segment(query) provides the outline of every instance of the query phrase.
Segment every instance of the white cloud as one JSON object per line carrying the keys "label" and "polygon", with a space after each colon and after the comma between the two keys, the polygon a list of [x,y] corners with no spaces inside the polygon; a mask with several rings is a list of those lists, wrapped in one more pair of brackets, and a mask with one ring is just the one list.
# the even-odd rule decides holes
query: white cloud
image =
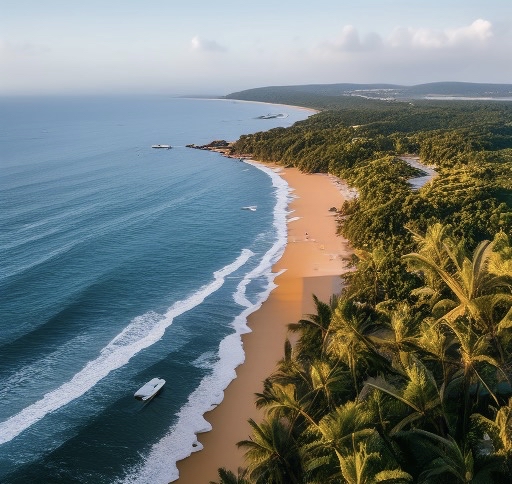
{"label": "white cloud", "polygon": [[191,41],[191,46],[192,50],[203,52],[225,52],[228,50],[223,46],[214,40],[210,40],[202,39],[198,36],[194,36]]}
{"label": "white cloud", "polygon": [[[49,43],[51,50],[40,45],[41,39],[48,43],[49,38],[30,36],[12,38],[0,43],[0,92],[44,91],[55,92],[101,89],[164,90],[171,86],[184,92],[228,92],[261,85],[350,82],[384,82],[407,84],[447,80],[482,82],[509,82],[512,77],[512,64],[505,62],[512,48],[512,25],[505,21],[479,19],[475,16],[463,25],[452,24],[449,28],[434,28],[426,22],[415,28],[409,26],[393,29],[397,24],[383,25],[387,30],[372,31],[361,24],[338,26],[334,32],[325,28],[320,33],[301,30],[301,35],[280,30],[274,35],[266,35],[264,30],[247,35],[247,31],[200,30],[195,23],[193,28],[202,33],[192,37],[188,28],[178,33],[171,43],[166,35],[140,43],[112,47],[104,40],[85,45],[82,41]],[[140,66],[135,73],[134,65]]]}
{"label": "white cloud", "polygon": [[461,42],[471,41],[484,42],[493,37],[493,27],[490,21],[478,19],[469,26],[458,29],[446,31],[450,43],[455,44]]}
{"label": "white cloud", "polygon": [[463,47],[472,48],[486,46],[494,38],[493,25],[488,20],[478,19],[469,25],[456,28],[448,28],[439,30],[424,28],[396,27],[388,37],[383,39],[376,33],[372,32],[363,36],[359,32],[353,25],[345,25],[338,37],[322,42],[315,50],[315,54],[326,55],[367,52],[371,52],[382,48],[386,49],[419,50],[446,50]]}
{"label": "white cloud", "polygon": [[343,28],[341,36],[338,42],[338,45],[341,50],[350,51],[357,51],[361,49],[361,43],[360,39],[359,34],[356,28],[351,25],[348,25]]}
{"label": "white cloud", "polygon": [[494,36],[491,22],[481,19],[474,21],[471,25],[458,28],[450,29],[436,30],[424,28],[417,29],[400,27],[395,29],[386,41],[391,47],[397,48],[404,47],[409,48],[440,49],[466,45],[471,46],[484,44]]}
{"label": "white cloud", "polygon": [[402,27],[392,30],[388,35],[366,34],[350,25],[345,26],[337,36],[317,45],[302,55],[303,74],[314,74],[317,82],[384,82],[412,84],[417,83],[450,80],[477,82],[508,82],[512,75],[512,65],[503,61],[508,55],[512,39],[509,31],[495,26],[488,20],[478,19],[461,26],[441,29]]}
{"label": "white cloud", "polygon": [[379,35],[375,33],[371,33],[362,39],[357,29],[351,25],[344,26],[340,35],[333,40],[323,42],[319,48],[321,51],[337,53],[369,51],[378,48],[382,41]]}

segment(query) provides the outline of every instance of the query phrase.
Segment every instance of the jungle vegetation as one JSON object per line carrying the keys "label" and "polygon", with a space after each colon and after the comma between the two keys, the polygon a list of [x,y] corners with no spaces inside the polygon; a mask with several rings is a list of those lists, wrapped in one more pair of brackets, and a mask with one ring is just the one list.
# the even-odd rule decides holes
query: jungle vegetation
{"label": "jungle vegetation", "polygon": [[[289,326],[296,335],[296,343],[284,342],[284,356],[256,396],[256,404],[266,415],[261,422],[251,421],[252,435],[237,445],[245,449],[246,467],[236,473],[220,468],[219,483],[312,484],[341,483],[508,483],[512,474],[512,110],[510,103],[390,103],[374,101],[321,112],[289,128],[280,128],[241,137],[233,146],[234,153],[296,167],[306,172],[329,172],[344,179],[359,191],[358,197],[339,208],[339,232],[349,239],[354,249],[354,270],[344,275],[344,291],[325,302],[314,297],[316,312]],[[418,190],[412,189],[407,180],[418,173],[401,158],[405,154],[419,154],[422,163],[435,166],[438,176]]]}

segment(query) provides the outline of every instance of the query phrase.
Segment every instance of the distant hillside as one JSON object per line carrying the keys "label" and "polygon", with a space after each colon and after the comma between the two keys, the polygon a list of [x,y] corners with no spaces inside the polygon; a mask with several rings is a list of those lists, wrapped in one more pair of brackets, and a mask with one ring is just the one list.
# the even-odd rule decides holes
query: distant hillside
{"label": "distant hillside", "polygon": [[333,109],[341,107],[355,107],[359,105],[368,104],[361,100],[390,101],[409,101],[414,100],[448,98],[492,100],[510,99],[512,102],[512,84],[494,84],[454,82],[439,82],[408,86],[385,84],[319,84],[288,86],[271,86],[251,89],[229,94],[225,98],[306,106],[321,109]]}

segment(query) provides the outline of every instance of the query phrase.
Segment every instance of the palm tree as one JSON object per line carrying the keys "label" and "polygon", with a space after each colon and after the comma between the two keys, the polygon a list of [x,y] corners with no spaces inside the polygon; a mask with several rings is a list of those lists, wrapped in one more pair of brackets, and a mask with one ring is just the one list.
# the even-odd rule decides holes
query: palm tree
{"label": "palm tree", "polygon": [[431,452],[433,457],[419,476],[418,483],[423,484],[430,484],[436,481],[439,476],[444,476],[450,479],[454,479],[457,484],[485,484],[496,482],[494,476],[502,471],[501,462],[494,460],[484,460],[480,463],[475,463],[475,456],[471,448],[461,447],[450,435],[447,438],[419,429],[409,431],[422,439],[426,450]]}
{"label": "palm tree", "polygon": [[373,484],[375,475],[376,473],[374,469],[378,464],[381,459],[380,453],[372,452],[368,453],[366,445],[360,442],[358,449],[354,448],[353,451],[345,456],[340,456],[341,473],[345,482],[348,484]]}
{"label": "palm tree", "polygon": [[289,377],[299,371],[300,366],[295,359],[295,354],[297,353],[294,349],[289,339],[287,338],[284,345],[284,357],[278,362],[277,367],[275,374],[283,375],[285,377]]}
{"label": "palm tree", "polygon": [[440,366],[440,370],[442,374],[442,386],[446,389],[453,374],[460,367],[456,349],[457,341],[455,335],[438,324],[431,318],[425,318],[421,324],[417,341],[418,350],[425,362],[432,361]]}
{"label": "palm tree", "polygon": [[310,367],[310,378],[312,389],[315,394],[313,401],[313,405],[321,405],[324,409],[324,413],[334,409],[341,399],[347,399],[351,393],[349,373],[343,368],[338,365],[332,365],[329,361],[323,360],[315,360]]}
{"label": "palm tree", "polygon": [[343,379],[343,370],[338,367],[331,368],[328,363],[318,360],[310,362],[307,359],[301,360],[294,359],[297,352],[292,346],[289,340],[285,341],[285,356],[278,364],[276,370],[264,382],[264,391],[261,393],[257,393],[257,405],[261,407],[267,407],[271,401],[279,401],[280,390],[274,391],[273,386],[293,388],[297,399],[301,400],[304,396],[304,403],[309,399],[314,399],[324,390],[326,403],[330,401],[332,392],[337,389],[330,386],[338,384],[340,389],[339,381]]}
{"label": "palm tree", "polygon": [[[274,484],[289,483],[399,483],[414,482],[433,483],[452,479],[456,483],[492,482],[508,464],[512,470],[512,398],[508,406],[500,407],[500,397],[496,389],[506,376],[502,370],[512,338],[512,296],[510,289],[508,239],[481,243],[470,258],[465,255],[462,245],[448,236],[449,227],[438,224],[429,228],[424,237],[416,236],[419,246],[418,252],[405,257],[411,269],[423,271],[426,287],[416,292],[431,301],[432,317],[425,318],[426,305],[417,311],[405,304],[394,304],[388,312],[381,303],[376,310],[346,297],[332,300],[327,304],[314,297],[316,312],[289,328],[300,333],[296,346],[286,341],[284,357],[276,370],[265,382],[263,392],[257,395],[257,406],[265,409],[265,418],[260,425],[251,420],[252,438],[238,443],[246,450],[247,470],[236,475],[224,470],[221,484],[250,482]],[[498,407],[494,416],[484,410],[490,396]],[[479,450],[480,440],[491,446],[492,453],[486,456]],[[380,286],[376,271],[372,288],[376,296]]]}
{"label": "palm tree", "polygon": [[374,436],[379,437],[372,427],[372,416],[362,403],[348,402],[330,412],[321,419],[317,425],[311,425],[306,429],[304,441],[308,443],[303,445],[302,451],[305,469],[314,475],[319,465],[323,466],[322,473],[325,481],[340,482],[342,466],[356,444],[366,441]]}
{"label": "palm tree", "polygon": [[496,260],[495,249],[497,241],[482,241],[475,250],[471,260],[465,256],[461,244],[456,244],[447,234],[447,227],[437,223],[426,232],[425,238],[415,234],[416,239],[420,246],[419,252],[405,255],[404,259],[408,261],[413,269],[422,269],[431,283],[437,287],[441,281],[450,292],[452,296],[437,301],[433,309],[434,313],[438,312],[441,320],[449,325],[462,316],[467,317],[469,321],[480,333],[490,335],[503,362],[504,354],[498,338],[499,329],[495,321],[489,313],[488,308],[492,308],[501,303],[511,306],[512,302],[508,294],[503,293],[503,289],[512,287],[508,277],[502,274],[493,273],[490,268],[490,260]]}
{"label": "palm tree", "polygon": [[512,475],[512,398],[510,398],[507,405],[502,406],[495,412],[494,419],[487,418],[481,414],[476,413],[471,416],[473,437],[476,442],[475,446],[480,454],[502,458],[504,463],[504,470],[510,475]]}
{"label": "palm tree", "polygon": [[288,325],[288,329],[293,332],[300,332],[300,337],[295,346],[296,352],[301,359],[316,358],[324,352],[325,341],[333,313],[338,304],[338,297],[333,294],[328,304],[319,300],[316,295],[312,295],[316,309],[316,314],[309,314],[306,319],[302,319],[297,323],[292,323]]}
{"label": "palm tree", "polygon": [[[364,274],[368,277],[371,282],[367,287],[371,289],[368,295],[369,297],[369,303],[375,306],[382,297],[383,293],[381,279],[381,272],[383,267],[387,260],[387,255],[382,247],[377,247],[370,251],[359,249],[355,249],[354,251],[359,260],[357,267],[357,271],[359,275]],[[347,279],[351,278],[350,273]],[[363,299],[368,299],[367,296]]]}
{"label": "palm tree", "polygon": [[[442,322],[456,339],[460,358],[459,371],[451,374],[451,382],[461,377],[463,384],[462,418],[459,422],[459,432],[462,437],[467,434],[473,404],[470,393],[476,387],[475,393],[477,402],[481,393],[480,386],[498,403],[495,390],[498,381],[507,377],[502,368],[506,358],[501,339],[508,335],[508,331],[512,324],[512,296],[503,292],[508,287],[510,276],[497,269],[504,267],[501,254],[508,246],[508,239],[504,241],[498,237],[493,242],[483,241],[476,247],[471,260],[466,257],[460,244],[456,244],[447,234],[447,228],[437,224],[429,230],[424,238],[415,235],[420,247],[419,252],[405,256],[413,268],[422,268],[431,280],[442,282],[445,288],[450,291],[451,296],[437,301],[433,308],[433,313],[437,312],[437,322]],[[444,366],[443,371],[445,387],[449,386],[448,375]],[[490,351],[490,341],[495,349],[494,353]]]}
{"label": "palm tree", "polygon": [[[428,227],[424,237],[410,230],[419,249],[418,253],[422,256],[433,262],[438,267],[448,271],[449,265],[449,257],[446,253],[445,248],[445,242],[450,226],[437,223]],[[412,271],[421,270],[425,285],[424,287],[413,290],[412,294],[420,297],[420,300],[429,300],[435,303],[441,299],[444,287],[444,283],[437,275],[435,271],[424,270],[422,266],[414,264],[414,261],[409,261]]]}
{"label": "palm tree", "polygon": [[367,484],[386,483],[390,484],[409,483],[413,480],[411,475],[399,469],[390,470],[386,469],[383,470],[383,461],[380,452],[368,452],[367,445],[359,442],[359,448],[354,447],[352,452],[342,457],[340,461],[342,477],[347,484]]}
{"label": "palm tree", "polygon": [[250,439],[238,442],[237,446],[246,449],[245,456],[248,464],[247,469],[250,481],[259,484],[297,484],[301,482],[302,467],[295,439],[286,419],[270,418],[258,425],[253,419],[248,420],[254,432]]}
{"label": "palm tree", "polygon": [[498,448],[509,460],[509,464],[512,457],[512,398],[510,398],[507,405],[502,407],[498,410],[494,421],[498,430],[499,445]]}
{"label": "palm tree", "polygon": [[[327,341],[327,350],[328,354],[346,363],[350,370],[356,396],[359,392],[358,371],[358,367],[364,366],[369,367],[371,366],[376,367],[388,364],[385,358],[377,352],[376,348],[370,337],[371,334],[375,332],[376,324],[371,318],[366,307],[360,305],[350,300],[340,299],[338,305],[333,314]],[[372,359],[372,365],[369,364]]]}
{"label": "palm tree", "polygon": [[282,419],[286,418],[294,427],[298,418],[311,424],[316,425],[316,421],[310,413],[310,411],[315,411],[313,404],[313,394],[310,392],[301,397],[297,397],[297,386],[290,384],[283,385],[267,379],[263,393],[256,393],[257,398],[256,403],[257,408],[264,408],[267,416],[277,419]]}
{"label": "palm tree", "polygon": [[506,278],[509,282],[512,282],[512,246],[509,238],[506,233],[500,230],[495,236],[493,241],[495,245],[495,250],[491,256],[489,263],[489,270],[492,274]]}
{"label": "palm tree", "polygon": [[239,468],[236,476],[232,471],[222,468],[218,469],[219,478],[219,482],[212,481],[208,484],[251,484],[247,477],[247,469]]}
{"label": "palm tree", "polygon": [[[408,426],[420,424],[428,426],[441,434],[445,433],[448,426],[448,420],[444,409],[443,396],[443,389],[438,388],[437,382],[432,374],[420,360],[410,355],[403,354],[402,362],[406,378],[399,387],[393,385],[382,377],[368,379],[364,384],[392,397],[395,401],[400,402],[407,414],[397,422],[389,432],[391,437]],[[395,414],[404,414],[399,409]]]}
{"label": "palm tree", "polygon": [[335,362],[325,359],[317,359],[308,364],[294,360],[290,350],[291,346],[287,342],[286,347],[286,356],[279,364],[277,370],[265,380],[263,392],[257,393],[256,406],[264,409],[268,415],[288,418],[291,424],[302,426],[305,421],[311,424],[316,422],[326,413],[333,409],[343,400],[350,397],[353,393],[351,387],[346,368]]}
{"label": "palm tree", "polygon": [[402,302],[397,305],[395,304],[390,308],[386,307],[382,304],[377,305],[377,310],[381,313],[386,316],[389,322],[373,333],[369,338],[379,347],[379,353],[386,355],[395,368],[401,368],[400,359],[402,354],[410,351],[414,351],[418,349],[419,341],[419,337],[417,317],[406,302]]}
{"label": "palm tree", "polygon": [[464,398],[462,410],[463,418],[459,427],[462,437],[466,436],[469,429],[469,419],[474,402],[471,401],[471,393],[473,388],[475,388],[474,392],[477,402],[481,392],[480,387],[484,388],[499,407],[498,399],[495,393],[495,389],[498,379],[500,373],[504,375],[498,362],[489,355],[489,342],[486,336],[479,336],[473,331],[471,327],[466,325],[461,322],[454,322],[451,326],[458,340],[461,360],[460,364],[461,366],[460,373],[463,383],[463,396]]}

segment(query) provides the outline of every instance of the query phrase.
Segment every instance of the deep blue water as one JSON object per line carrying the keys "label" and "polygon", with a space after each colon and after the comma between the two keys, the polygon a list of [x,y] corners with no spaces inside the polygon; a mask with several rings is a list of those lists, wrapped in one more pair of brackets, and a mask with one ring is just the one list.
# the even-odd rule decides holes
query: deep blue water
{"label": "deep blue water", "polygon": [[[242,134],[288,125],[306,117],[308,112],[294,108],[232,101],[179,99],[166,97],[38,98],[0,99],[0,402],[0,483],[58,483],[167,482],[177,476],[174,462],[192,453],[196,433],[209,427],[201,416],[222,399],[222,391],[234,376],[234,368],[244,360],[239,335],[246,331],[246,318],[269,294],[274,276],[269,269],[283,249],[286,238],[285,218],[289,194],[286,184],[273,172],[212,153],[185,148],[188,143],[203,144],[215,139],[235,140]],[[168,381],[162,392],[146,406],[135,400],[132,393],[155,375]],[[261,120],[256,117],[271,112],[286,113],[287,118]],[[172,150],[151,150],[152,144],[172,144]],[[257,211],[243,210],[244,206],[257,206]]]}

